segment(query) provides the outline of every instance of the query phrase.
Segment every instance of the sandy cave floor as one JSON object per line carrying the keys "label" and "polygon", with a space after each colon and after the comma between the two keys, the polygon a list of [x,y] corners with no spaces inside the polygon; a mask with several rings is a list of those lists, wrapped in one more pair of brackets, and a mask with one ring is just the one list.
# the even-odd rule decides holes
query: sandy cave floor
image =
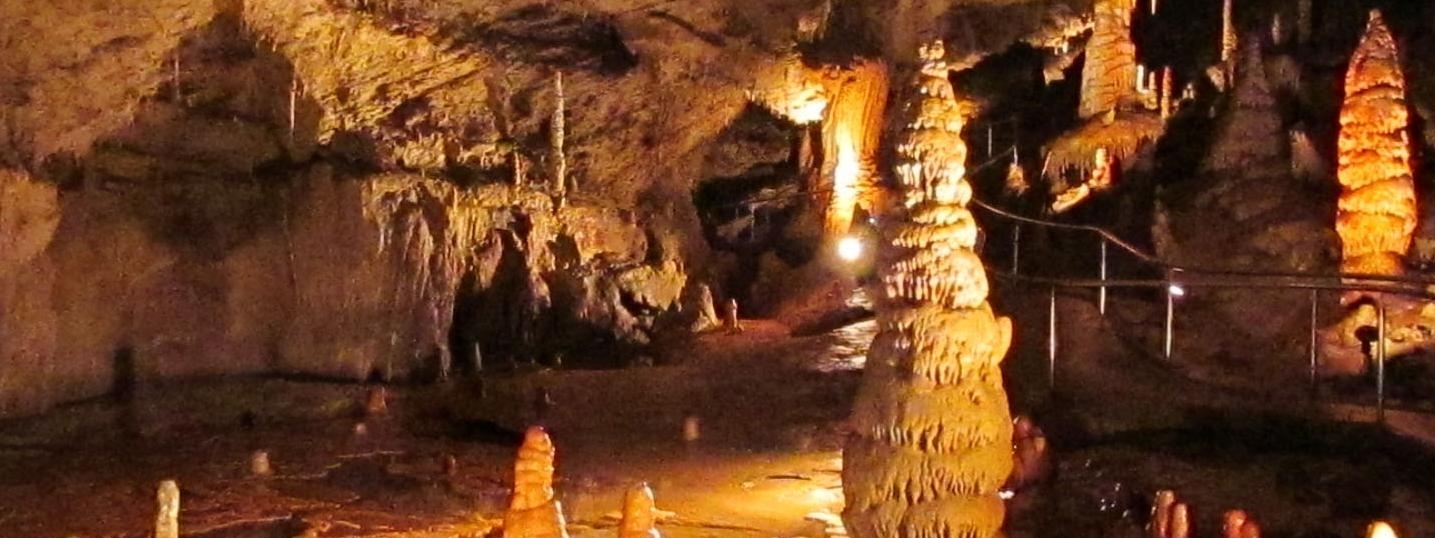
{"label": "sandy cave floor", "polygon": [[[155,485],[165,477],[179,480],[184,498],[181,522],[184,535],[225,538],[374,536],[431,537],[483,536],[494,531],[507,500],[513,454],[511,435],[535,418],[534,394],[544,386],[554,402],[545,419],[558,447],[558,490],[573,536],[611,536],[623,491],[637,482],[649,482],[665,515],[659,526],[667,536],[821,536],[831,530],[815,514],[840,512],[840,440],[874,322],[864,322],[812,337],[792,337],[777,323],[750,320],[741,335],[708,334],[664,352],[658,366],[610,370],[529,371],[487,377],[482,396],[473,379],[432,387],[389,386],[390,408],[383,416],[362,416],[366,386],[273,379],[235,379],[185,383],[141,392],[129,408],[102,401],[72,405],[36,418],[0,425],[0,537],[144,537],[153,523]],[[1270,537],[1355,536],[1368,517],[1389,517],[1416,535],[1435,529],[1430,479],[1413,475],[1403,456],[1363,442],[1368,432],[1298,432],[1287,442],[1250,442],[1260,435],[1194,430],[1113,435],[1067,447],[1055,433],[1057,480],[1012,500],[1009,537],[1140,536],[1151,491],[1174,487],[1196,507],[1196,527],[1210,530],[1221,510],[1240,505],[1262,519]],[[266,479],[248,476],[248,457],[260,449],[269,451],[276,473]],[[1011,359],[1017,366],[1040,354],[1041,339],[1021,337]],[[683,417],[700,416],[703,437],[690,445],[681,440]],[[446,476],[442,461],[452,454],[457,472]],[[353,433],[361,421],[368,433]]]}

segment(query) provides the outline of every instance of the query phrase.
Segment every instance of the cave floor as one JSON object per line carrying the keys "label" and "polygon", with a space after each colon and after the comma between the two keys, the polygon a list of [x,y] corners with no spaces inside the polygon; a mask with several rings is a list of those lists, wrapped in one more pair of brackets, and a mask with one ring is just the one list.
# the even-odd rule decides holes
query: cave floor
{"label": "cave floor", "polygon": [[[155,486],[171,477],[181,485],[183,535],[206,537],[456,537],[488,535],[500,524],[512,477],[513,435],[539,419],[550,430],[558,450],[556,487],[573,536],[611,536],[624,490],[642,481],[651,485],[663,514],[658,526],[666,536],[823,536],[840,505],[840,441],[874,323],[862,322],[816,336],[793,337],[777,322],[748,321],[742,334],[713,333],[667,347],[655,365],[606,370],[528,370],[467,379],[436,386],[390,386],[387,412],[365,416],[366,385],[258,378],[195,381],[142,389],[127,406],[104,400],[72,404],[35,418],[0,424],[0,537],[145,537],[153,525]],[[1008,366],[1014,409],[1035,414],[1053,442],[1055,481],[1017,494],[1011,505],[1008,537],[1141,537],[1151,492],[1171,487],[1194,506],[1196,529],[1215,529],[1221,510],[1241,506],[1259,517],[1271,537],[1355,536],[1371,518],[1388,517],[1416,537],[1435,530],[1429,453],[1392,450],[1375,432],[1356,425],[1261,424],[1181,426],[1179,412],[1136,417],[1111,410],[1147,408],[1182,385],[1118,361],[1119,376],[1090,365],[1122,354],[1097,331],[1075,331],[1066,341],[1062,396],[1041,395],[1044,336],[1020,332]],[[1016,298],[998,306],[1017,316],[1017,326],[1040,326],[1040,301]],[[1090,397],[1133,379],[1152,381],[1153,389],[1119,392],[1114,405]],[[249,458],[256,450],[268,451],[275,471],[269,478],[249,475]],[[699,417],[702,436],[692,443],[682,440],[684,418]],[[541,416],[533,402],[541,387],[553,402]],[[443,471],[447,455],[457,462],[453,474]]]}
{"label": "cave floor", "polygon": [[[859,358],[870,333],[850,331],[796,340],[775,324],[751,320],[741,335],[711,334],[686,343],[680,364],[608,370],[534,370],[485,377],[482,391],[473,379],[426,387],[390,386],[387,412],[365,417],[366,386],[281,379],[228,379],[178,384],[141,391],[130,406],[102,400],[76,404],[0,428],[0,536],[147,536],[153,523],[155,486],[166,477],[178,480],[182,494],[181,530],[185,535],[213,537],[326,536],[481,536],[501,522],[515,449],[510,437],[537,418],[533,402],[540,386],[554,401],[542,419],[558,447],[556,486],[573,535],[610,535],[625,489],[645,481],[656,491],[663,532],[671,536],[821,536],[825,525],[809,513],[840,510],[838,428],[858,379]],[[275,473],[268,477],[251,477],[248,458],[257,450],[268,451]],[[699,417],[702,437],[693,442],[682,441],[682,424],[689,414]],[[457,471],[446,475],[442,461],[451,454]]]}

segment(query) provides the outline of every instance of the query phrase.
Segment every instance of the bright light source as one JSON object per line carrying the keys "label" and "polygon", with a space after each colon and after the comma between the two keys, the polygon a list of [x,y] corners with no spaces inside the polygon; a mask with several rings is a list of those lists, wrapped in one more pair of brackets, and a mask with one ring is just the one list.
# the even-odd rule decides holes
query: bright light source
{"label": "bright light source", "polygon": [[1004,500],[1009,500],[1015,497],[1015,491],[1008,489],[1003,489],[998,492],[998,497]]}
{"label": "bright light source", "polygon": [[1389,524],[1382,521],[1378,521],[1369,526],[1368,536],[1371,538],[1398,538],[1396,534]]}
{"label": "bright light source", "polygon": [[1168,290],[1169,294],[1174,297],[1182,297],[1185,295],[1185,291],[1183,287],[1178,284],[1173,283],[1169,285]]}
{"label": "bright light source", "polygon": [[843,260],[848,262],[852,262],[858,260],[862,256],[864,248],[861,240],[855,237],[848,236],[839,240],[837,247],[838,256]]}

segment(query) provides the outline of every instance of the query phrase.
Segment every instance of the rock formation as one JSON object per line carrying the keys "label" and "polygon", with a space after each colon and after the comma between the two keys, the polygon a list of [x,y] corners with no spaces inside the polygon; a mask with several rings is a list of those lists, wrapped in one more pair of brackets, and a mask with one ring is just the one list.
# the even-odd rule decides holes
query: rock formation
{"label": "rock formation", "polygon": [[179,538],[180,491],[177,484],[174,480],[164,480],[159,485],[156,497],[157,507],[154,536],[156,538]]}
{"label": "rock formation", "polygon": [[[0,35],[16,37],[0,57],[0,245],[0,398],[0,416],[31,413],[60,402],[104,394],[125,378],[141,383],[164,378],[239,373],[296,373],[348,379],[430,377],[456,352],[466,357],[480,340],[491,360],[540,355],[601,341],[620,349],[645,343],[687,284],[686,272],[707,255],[689,192],[705,144],[747,105],[739,81],[771,60],[763,54],[674,46],[667,35],[623,41],[610,20],[555,7],[438,14],[414,5],[411,20],[326,0],[169,1],[42,5],[0,18]],[[551,184],[552,65],[565,66],[567,173],[582,195],[560,210],[537,188]],[[526,185],[515,185],[514,162],[536,163]],[[703,67],[701,76],[659,69],[675,62]],[[651,110],[701,111],[681,120]]]}
{"label": "rock formation", "polygon": [[[1236,73],[1236,85],[1219,120],[1214,141],[1199,170],[1204,186],[1189,204],[1172,213],[1170,222],[1175,242],[1159,245],[1157,254],[1175,263],[1198,267],[1283,272],[1307,272],[1327,269],[1327,253],[1335,241],[1328,229],[1328,213],[1320,199],[1293,177],[1286,144],[1289,139],[1263,69],[1260,39],[1245,39]],[[1243,303],[1250,294],[1231,294],[1228,303]],[[1232,305],[1232,318],[1253,305]],[[1214,219],[1227,223],[1219,228],[1208,225]],[[1268,298],[1251,298],[1255,301],[1268,301]]]}
{"label": "rock formation", "polygon": [[559,503],[555,498],[553,483],[555,450],[551,440],[543,428],[535,426],[528,429],[518,453],[515,465],[513,496],[504,518],[503,538],[566,538],[567,534],[563,514]]}
{"label": "rock formation", "polygon": [[[1093,34],[1086,47],[1086,62],[1083,68],[1078,118],[1085,121],[1079,126],[1059,136],[1044,148],[1046,156],[1042,174],[1056,185],[1070,185],[1070,189],[1062,189],[1052,207],[1064,210],[1079,203],[1094,192],[1105,187],[1085,184],[1086,178],[1111,163],[1124,167],[1128,166],[1137,152],[1158,137],[1165,127],[1158,110],[1145,111],[1147,103],[1159,110],[1156,94],[1142,94],[1136,90],[1147,82],[1138,79],[1135,46],[1131,37],[1131,16],[1135,6],[1134,0],[1098,0],[1095,4],[1095,20]],[[1073,173],[1082,179],[1075,182],[1066,181],[1065,176]],[[1096,158],[1099,151],[1104,151],[1107,158]]]}
{"label": "rock formation", "polygon": [[[1409,115],[1405,102],[1405,82],[1395,41],[1378,12],[1372,10],[1366,32],[1351,61],[1346,76],[1346,96],[1341,110],[1337,174],[1342,190],[1338,203],[1336,226],[1342,249],[1341,271],[1348,274],[1399,276],[1405,273],[1405,261],[1418,220],[1410,144],[1407,134]],[[1376,306],[1360,300],[1366,293],[1351,293],[1341,298],[1343,303],[1356,305],[1344,319],[1321,332],[1322,369],[1331,374],[1356,374],[1365,371],[1372,355],[1359,331],[1376,326],[1378,317]],[[1435,345],[1435,305],[1393,296],[1381,298],[1387,305],[1386,358],[1408,354]]]}
{"label": "rock formation", "polygon": [[1286,153],[1283,143],[1285,137],[1280,114],[1266,77],[1260,41],[1256,36],[1249,36],[1240,54],[1240,62],[1235,71],[1235,86],[1214,143],[1203,165],[1205,170],[1223,177],[1240,176],[1246,181],[1256,181],[1251,174],[1264,178],[1286,176]]}
{"label": "rock formation", "polygon": [[661,536],[656,527],[656,509],[652,492],[647,484],[642,484],[629,490],[625,495],[618,531],[618,538],[657,538]]}
{"label": "rock formation", "polygon": [[999,365],[1010,344],[1011,320],[995,316],[986,300],[989,286],[980,260],[972,250],[979,234],[972,214],[965,208],[973,191],[964,178],[966,150],[960,135],[966,112],[949,85],[941,42],[921,49],[922,64],[911,100],[904,109],[896,169],[903,209],[886,221],[879,273],[882,297],[877,306],[879,331],[873,342],[862,385],[854,405],[851,434],[844,451],[843,481],[846,504],[843,517],[847,530],[856,538],[943,536],[985,538],[997,535],[1006,510],[997,492],[1012,470],[1012,426]]}
{"label": "rock formation", "polygon": [[1010,490],[1019,490],[1047,479],[1053,470],[1047,440],[1042,429],[1026,416],[1019,416],[1014,421],[1013,445],[1014,457],[1014,465],[1012,473],[1003,489]]}
{"label": "rock formation", "polygon": [[865,208],[871,215],[880,204],[880,189],[876,167],[878,150],[884,121],[889,82],[886,66],[881,61],[857,60],[849,68],[830,67],[824,70],[823,80],[827,95],[831,96],[823,121],[822,132],[824,163],[821,184],[816,186],[815,192],[826,192],[825,231],[831,239],[849,232],[856,207]]}
{"label": "rock formation", "polygon": [[1342,187],[1336,224],[1342,247],[1342,271],[1348,273],[1382,275],[1403,274],[1403,257],[1409,248],[1417,219],[1414,185],[1408,136],[1409,112],[1405,103],[1405,82],[1395,41],[1378,12],[1372,11],[1365,35],[1353,55],[1345,78],[1345,99],[1340,115],[1338,179]]}
{"label": "rock formation", "polygon": [[1094,32],[1086,48],[1086,63],[1082,73],[1081,96],[1078,116],[1083,119],[1094,118],[1123,106],[1134,97],[1136,80],[1135,46],[1131,38],[1131,14],[1135,7],[1135,0],[1096,0],[1095,5]]}

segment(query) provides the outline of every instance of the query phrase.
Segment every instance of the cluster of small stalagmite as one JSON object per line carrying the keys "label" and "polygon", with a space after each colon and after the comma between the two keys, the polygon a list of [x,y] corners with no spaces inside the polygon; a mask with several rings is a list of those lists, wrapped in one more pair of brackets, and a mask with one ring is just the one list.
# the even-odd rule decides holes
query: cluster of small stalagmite
{"label": "cluster of small stalagmite", "polygon": [[1188,538],[1190,534],[1190,522],[1188,505],[1178,502],[1175,493],[1170,490],[1160,490],[1155,496],[1152,511],[1152,516],[1147,529],[1149,538]]}
{"label": "cluster of small stalagmite", "polygon": [[1112,112],[1135,93],[1134,81],[1136,74],[1136,50],[1130,34],[1131,26],[1131,15],[1135,4],[1133,0],[1097,0],[1095,4],[1095,18],[1093,34],[1086,48],[1087,59],[1082,75],[1081,95],[1079,116],[1085,119]]}
{"label": "cluster of small stalagmite", "polygon": [[551,440],[543,428],[534,426],[527,431],[516,460],[513,496],[504,520],[504,538],[564,538],[568,537],[560,504],[555,498],[553,484],[555,449]]}
{"label": "cluster of small stalagmite", "polygon": [[1403,271],[1403,258],[1409,248],[1417,220],[1416,201],[1408,136],[1409,114],[1405,101],[1405,80],[1401,69],[1396,42],[1377,11],[1373,10],[1364,36],[1350,63],[1345,80],[1345,100],[1340,113],[1338,178],[1343,190],[1339,198],[1336,228],[1342,244],[1342,271],[1346,273],[1385,275],[1400,275]]}
{"label": "cluster of small stalagmite", "polygon": [[939,42],[921,49],[922,66],[916,78],[916,93],[904,109],[896,170],[903,207],[887,221],[879,279],[883,290],[877,307],[879,331],[871,346],[863,384],[854,405],[853,432],[845,447],[843,477],[846,504],[843,517],[848,532],[856,538],[919,537],[986,538],[998,534],[1006,512],[998,490],[1012,470],[1012,426],[999,364],[1010,343],[1011,321],[995,316],[986,300],[988,287],[982,264],[973,251],[979,230],[967,206],[973,190],[964,179],[966,148],[960,136],[966,113],[947,80],[944,46]]}

